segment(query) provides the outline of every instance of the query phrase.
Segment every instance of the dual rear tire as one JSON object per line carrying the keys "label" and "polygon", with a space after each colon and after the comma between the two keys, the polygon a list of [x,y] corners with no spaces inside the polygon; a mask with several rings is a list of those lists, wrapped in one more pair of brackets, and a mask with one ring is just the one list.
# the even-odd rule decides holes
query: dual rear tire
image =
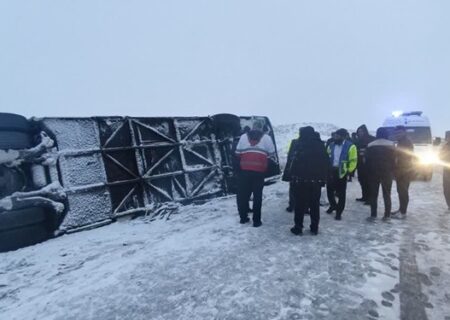
{"label": "dual rear tire", "polygon": [[50,238],[52,233],[50,224],[49,213],[46,208],[36,207],[31,207],[26,209],[6,211],[0,213],[0,252],[5,252],[36,244],[44,241]]}
{"label": "dual rear tire", "polygon": [[[0,213],[0,252],[14,250],[41,242],[47,240],[52,236],[52,232],[50,214],[53,213],[46,208],[38,207],[24,208],[26,209],[4,211]],[[0,113],[0,150],[18,150],[30,148],[32,144],[31,126],[27,119],[19,115],[7,113]],[[29,184],[26,179],[27,175],[27,169],[23,166],[11,168],[4,165],[0,165],[0,199],[9,196],[15,192],[24,191]]]}
{"label": "dual rear tire", "polygon": [[17,150],[24,149],[31,147],[31,137],[30,132],[31,128],[30,124],[27,119],[19,115],[7,113],[0,113],[0,149],[6,150],[9,149]]}

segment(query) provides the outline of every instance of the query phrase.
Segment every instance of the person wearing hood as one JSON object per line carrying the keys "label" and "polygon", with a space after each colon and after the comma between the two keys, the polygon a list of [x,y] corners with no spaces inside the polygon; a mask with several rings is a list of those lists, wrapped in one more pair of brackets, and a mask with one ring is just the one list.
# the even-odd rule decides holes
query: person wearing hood
{"label": "person wearing hood", "polygon": [[237,197],[237,203],[240,219],[240,223],[244,224],[250,221],[248,217],[249,205],[250,198],[253,193],[253,226],[258,227],[262,225],[261,218],[262,197],[266,172],[267,173],[270,159],[275,159],[275,147],[271,138],[266,134],[264,134],[264,125],[262,121],[256,120],[253,124],[252,130],[241,136],[236,149],[236,156],[238,160],[239,166],[237,177],[238,184]]}
{"label": "person wearing hood", "polygon": [[449,211],[450,209],[450,131],[446,132],[446,142],[443,146],[440,152],[440,159],[443,163],[444,167],[443,176],[443,186],[444,194]]}
{"label": "person wearing hood", "polygon": [[362,194],[361,198],[355,199],[358,201],[364,202],[365,204],[369,204],[369,188],[370,190],[369,181],[369,177],[370,173],[367,167],[366,158],[366,150],[368,145],[376,139],[371,135],[370,135],[366,125],[363,124],[357,129],[355,146],[356,145],[358,152],[358,164],[357,168],[358,178],[361,188]]}
{"label": "person wearing hood", "polygon": [[376,140],[372,142],[367,146],[366,157],[366,164],[370,174],[369,182],[370,188],[370,197],[371,215],[368,219],[371,221],[377,219],[377,213],[379,189],[381,184],[385,209],[383,220],[389,220],[391,216],[392,203],[391,200],[391,192],[394,174],[396,156],[395,143],[389,140],[389,132],[384,128],[378,128],[376,136]]}
{"label": "person wearing hood", "polygon": [[294,150],[296,150],[299,141],[301,129],[300,128],[298,137],[294,139],[290,142],[287,158],[286,165],[284,171],[283,170],[282,180],[290,183],[289,188],[289,203],[287,209],[286,207],[286,211],[291,212],[295,211],[294,210],[295,204],[295,198],[293,194],[293,189],[291,175],[291,171],[292,161],[294,154]]}
{"label": "person wearing hood", "polygon": [[313,127],[308,126],[301,129],[300,138],[293,155],[291,173],[295,198],[295,213],[294,226],[290,231],[296,235],[301,235],[303,231],[303,224],[305,212],[309,209],[311,221],[310,228],[310,232],[314,235],[318,235],[320,216],[320,203],[321,189],[325,184],[328,176],[329,160],[327,152],[324,144],[317,135]]}
{"label": "person wearing hood", "polygon": [[[334,211],[336,211],[336,220],[342,220],[342,214],[345,208],[346,198],[347,180],[350,173],[354,172],[357,166],[357,150],[354,144],[346,139],[348,132],[346,129],[339,129],[335,134],[334,142],[330,144],[327,151],[329,155],[331,168],[327,183],[327,193],[330,206],[326,213],[330,214]],[[338,198],[338,202],[336,202],[336,197]]]}

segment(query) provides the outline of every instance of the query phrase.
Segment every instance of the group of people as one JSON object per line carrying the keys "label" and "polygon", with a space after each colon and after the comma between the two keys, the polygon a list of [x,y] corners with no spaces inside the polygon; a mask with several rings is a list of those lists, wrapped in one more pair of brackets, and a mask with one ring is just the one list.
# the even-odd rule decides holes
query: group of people
{"label": "group of people", "polygon": [[[389,220],[392,215],[406,217],[409,201],[409,187],[414,174],[414,144],[409,140],[405,127],[400,126],[395,129],[393,140],[386,128],[378,128],[375,137],[370,134],[366,126],[362,125],[352,137],[345,128],[337,130],[328,141],[323,142],[319,133],[310,126],[300,128],[298,137],[291,142],[282,180],[290,183],[288,211],[295,211],[294,225],[290,231],[296,235],[302,235],[304,226],[304,215],[309,214],[311,219],[310,232],[315,236],[319,231],[321,189],[326,186],[329,207],[326,212],[330,214],[335,213],[335,220],[341,220],[346,204],[348,179],[357,171],[362,193],[362,197],[355,200],[370,206],[371,214],[368,220],[373,220],[377,218],[379,190],[381,186],[384,203],[384,221]],[[264,131],[262,122],[255,121],[252,129],[242,135],[236,148],[236,154],[238,177],[237,202],[241,225],[249,222],[248,213],[253,210],[253,227],[262,226],[261,219],[262,194],[267,169],[271,161],[275,161],[275,147],[272,140]],[[448,166],[444,168],[444,191],[450,209],[450,170]],[[391,190],[395,179],[400,205],[397,211],[392,212]],[[444,162],[450,163],[450,134],[440,156]],[[249,200],[253,193],[253,209],[249,208]]]}

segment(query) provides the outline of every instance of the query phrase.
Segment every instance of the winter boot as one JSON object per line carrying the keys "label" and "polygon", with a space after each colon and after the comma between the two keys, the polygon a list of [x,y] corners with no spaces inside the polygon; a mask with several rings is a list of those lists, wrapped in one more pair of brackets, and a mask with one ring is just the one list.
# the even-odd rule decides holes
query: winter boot
{"label": "winter boot", "polygon": [[240,220],[240,224],[245,224],[249,222],[251,220],[247,217],[245,218],[241,218]]}
{"label": "winter boot", "polygon": [[261,226],[262,226],[262,222],[260,221],[254,221],[253,223],[253,227],[257,228]]}
{"label": "winter boot", "polygon": [[293,227],[289,230],[295,235],[302,235],[302,229],[296,226]]}

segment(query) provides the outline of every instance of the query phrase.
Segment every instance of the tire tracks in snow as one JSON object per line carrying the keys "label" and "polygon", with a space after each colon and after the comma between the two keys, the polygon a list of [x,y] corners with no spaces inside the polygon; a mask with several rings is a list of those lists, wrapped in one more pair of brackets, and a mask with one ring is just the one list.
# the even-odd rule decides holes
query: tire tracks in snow
{"label": "tire tracks in snow", "polygon": [[400,250],[400,316],[401,320],[428,320],[425,308],[424,295],[422,292],[422,288],[420,276],[415,254],[415,249],[414,245],[415,241],[414,232],[408,227],[403,234]]}

